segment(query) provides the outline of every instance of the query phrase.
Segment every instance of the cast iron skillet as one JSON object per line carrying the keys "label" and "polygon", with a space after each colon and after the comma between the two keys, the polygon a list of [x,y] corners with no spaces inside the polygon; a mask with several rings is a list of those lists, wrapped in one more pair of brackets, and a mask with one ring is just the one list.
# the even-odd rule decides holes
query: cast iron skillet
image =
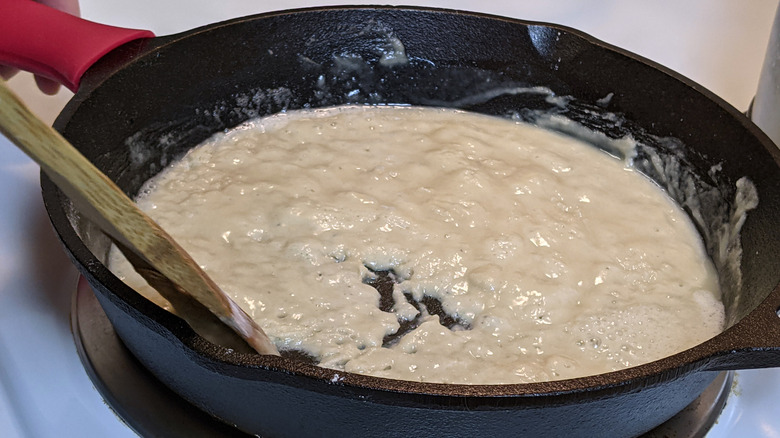
{"label": "cast iron skillet", "polygon": [[[81,88],[56,121],[55,127],[130,195],[169,162],[210,135],[255,116],[287,110],[343,104],[396,103],[458,107],[477,112],[536,120],[539,113],[562,115],[615,139],[629,134],[641,143],[635,165],[667,189],[692,215],[721,274],[729,328],[715,338],[673,356],[635,368],[585,378],[521,385],[447,385],[389,380],[323,369],[291,359],[237,354],[204,341],[176,317],[161,310],[129,289],[103,266],[109,241],[84,221],[46,177],[42,177],[43,196],[54,227],[75,264],[90,283],[120,337],[141,362],[169,387],[203,410],[247,432],[267,436],[601,436],[633,436],[653,428],[693,401],[721,370],[780,366],[780,235],[776,232],[780,213],[780,153],[767,137],[738,111],[698,85],[662,67],[565,27],[455,11],[384,7],[335,7],[264,14],[221,23],[173,36],[132,41],[104,56],[84,76]],[[736,250],[724,237],[738,218],[737,181],[744,176],[754,184],[760,201],[744,222],[741,233],[742,264],[730,265],[725,259]]]}

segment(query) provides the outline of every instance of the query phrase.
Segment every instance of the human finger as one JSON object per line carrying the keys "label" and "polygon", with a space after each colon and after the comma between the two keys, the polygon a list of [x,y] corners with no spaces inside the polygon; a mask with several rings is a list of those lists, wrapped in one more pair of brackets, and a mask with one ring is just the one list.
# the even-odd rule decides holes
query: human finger
{"label": "human finger", "polygon": [[7,80],[14,76],[19,70],[15,68],[8,66],[4,65],[0,65],[0,76],[3,80]]}
{"label": "human finger", "polygon": [[78,0],[35,0],[40,3],[73,15],[80,16],[80,9]]}
{"label": "human finger", "polygon": [[47,78],[41,76],[35,75],[35,81],[38,88],[45,94],[49,95],[53,95],[57,93],[60,88],[60,84],[57,82]]}

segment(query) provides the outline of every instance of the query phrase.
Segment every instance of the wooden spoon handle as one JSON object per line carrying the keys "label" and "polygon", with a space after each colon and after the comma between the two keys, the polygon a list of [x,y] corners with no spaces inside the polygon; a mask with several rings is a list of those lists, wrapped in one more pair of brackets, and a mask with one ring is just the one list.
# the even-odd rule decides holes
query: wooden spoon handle
{"label": "wooden spoon handle", "polygon": [[[137,207],[129,197],[57,132],[32,114],[4,83],[0,83],[0,131],[36,162],[52,180],[70,199],[78,210],[93,222],[114,240],[138,270],[139,264],[144,263],[139,272],[146,277],[154,277],[155,284],[151,284],[166,297],[183,293],[195,299],[245,340],[261,354],[278,354],[276,348],[259,326],[210,279],[193,259],[157,224]],[[181,309],[177,309],[177,313],[189,322],[188,315]],[[181,297],[173,296],[172,304],[182,301]],[[193,320],[194,327],[201,322]],[[163,285],[167,281],[173,284]]]}

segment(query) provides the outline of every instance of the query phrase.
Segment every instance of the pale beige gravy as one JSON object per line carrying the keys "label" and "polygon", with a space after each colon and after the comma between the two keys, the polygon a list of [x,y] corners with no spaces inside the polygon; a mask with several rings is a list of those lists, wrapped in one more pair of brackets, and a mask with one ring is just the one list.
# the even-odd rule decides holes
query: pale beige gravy
{"label": "pale beige gravy", "polygon": [[[433,382],[481,384],[538,382],[603,373],[653,361],[693,346],[721,332],[725,318],[716,275],[688,218],[658,187],[619,160],[573,138],[522,123],[459,111],[410,107],[345,107],[291,112],[255,120],[209,140],[147,184],[138,203],[188,250],[208,274],[263,327],[280,349],[298,349],[316,357],[324,367],[397,379]],[[451,330],[422,308],[422,324],[388,348],[382,339],[419,313],[402,294],[421,300],[425,294],[441,301],[444,310],[462,323]],[[378,291],[363,282],[375,270],[391,270],[396,280],[394,312],[380,311]],[[160,299],[114,252],[111,268],[133,287],[160,303]]]}

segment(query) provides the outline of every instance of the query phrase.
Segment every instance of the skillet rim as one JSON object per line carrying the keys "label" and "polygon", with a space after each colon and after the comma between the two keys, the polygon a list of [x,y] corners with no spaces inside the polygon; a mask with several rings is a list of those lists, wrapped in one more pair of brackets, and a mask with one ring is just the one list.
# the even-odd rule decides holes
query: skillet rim
{"label": "skillet rim", "polygon": [[[482,385],[428,383],[395,380],[326,369],[284,358],[239,354],[209,343],[195,333],[179,318],[165,311],[138,295],[111,273],[86,247],[71,226],[63,206],[64,197],[42,173],[41,183],[47,210],[58,235],[79,268],[89,277],[90,282],[98,282],[119,299],[170,332],[183,347],[189,349],[193,356],[206,362],[224,365],[226,369],[245,368],[248,373],[238,372],[234,374],[250,380],[265,380],[263,373],[253,376],[249,370],[263,370],[283,373],[325,383],[375,391],[433,396],[476,398],[516,397],[533,399],[587,393],[589,398],[595,395],[608,395],[620,390],[637,391],[645,387],[676,379],[692,372],[706,369],[708,359],[721,352],[727,330],[709,340],[681,352],[656,361],[614,372],[572,379],[520,384]],[[726,111],[765,146],[774,145],[763,132],[733,107],[700,85],[685,77],[648,59],[609,44],[581,31],[566,26],[499,16],[484,13],[416,6],[341,6],[313,7],[269,12],[237,18],[200,27],[177,34],[155,38],[143,43],[143,50],[121,68],[130,67],[140,59],[184,39],[243,22],[261,20],[274,16],[329,11],[411,11],[472,16],[483,19],[498,20],[527,27],[535,26],[561,31],[583,40],[587,45],[621,55],[682,83]],[[54,124],[56,130],[63,131],[81,103],[88,99],[92,92],[119,70],[105,74],[99,62],[87,74],[95,73],[65,108]],[[780,163],[780,151],[767,147],[776,163]],[[771,290],[762,303],[770,299]],[[739,321],[755,313],[755,309]],[[775,288],[776,295],[780,288]]]}

